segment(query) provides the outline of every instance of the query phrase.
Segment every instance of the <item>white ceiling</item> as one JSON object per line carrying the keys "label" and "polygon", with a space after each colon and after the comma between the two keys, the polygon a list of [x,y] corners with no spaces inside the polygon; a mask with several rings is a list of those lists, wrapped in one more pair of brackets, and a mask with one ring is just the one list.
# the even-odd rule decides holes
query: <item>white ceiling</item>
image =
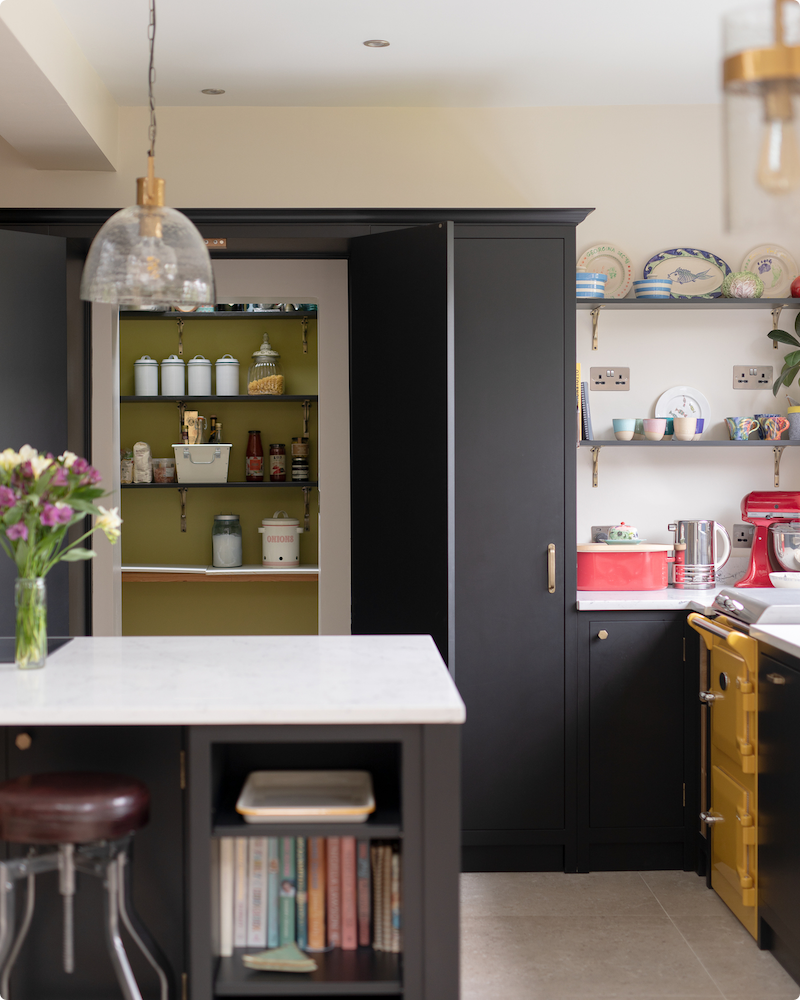
{"label": "white ceiling", "polygon": [[[716,103],[719,99],[721,17],[737,0],[673,0],[661,4],[640,0],[345,0],[157,0],[157,103],[163,106],[372,106],[473,107]],[[140,106],[146,104],[148,0],[53,0],[85,54],[120,106]],[[370,37],[390,40],[388,49],[368,49],[361,43]],[[200,93],[203,88],[225,88],[225,96],[211,98]]]}

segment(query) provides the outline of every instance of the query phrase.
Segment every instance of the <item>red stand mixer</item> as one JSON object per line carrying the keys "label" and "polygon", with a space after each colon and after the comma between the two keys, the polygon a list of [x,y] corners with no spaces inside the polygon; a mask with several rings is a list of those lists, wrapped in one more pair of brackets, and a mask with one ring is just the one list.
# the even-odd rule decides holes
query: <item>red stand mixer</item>
{"label": "red stand mixer", "polygon": [[744,577],[734,585],[742,588],[773,587],[768,573],[782,570],[772,550],[769,529],[771,525],[796,521],[800,520],[800,491],[757,491],[747,494],[743,499],[741,505],[741,518],[755,527],[749,567]]}

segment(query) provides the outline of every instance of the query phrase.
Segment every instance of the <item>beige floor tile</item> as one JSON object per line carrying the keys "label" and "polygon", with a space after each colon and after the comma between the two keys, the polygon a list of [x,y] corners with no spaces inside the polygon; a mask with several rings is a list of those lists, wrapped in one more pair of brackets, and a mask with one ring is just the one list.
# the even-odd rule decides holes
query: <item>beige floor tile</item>
{"label": "beige floor tile", "polygon": [[727,907],[713,890],[706,888],[705,879],[691,872],[675,871],[647,871],[639,873],[669,916],[720,916],[728,913]]}
{"label": "beige floor tile", "polygon": [[670,920],[662,912],[660,916],[640,915],[626,916],[462,917],[462,1000],[558,1000],[615,997],[625,1000],[703,997],[707,999],[722,996]]}
{"label": "beige floor tile", "polygon": [[585,916],[642,915],[660,916],[663,911],[637,871],[582,874],[546,873],[470,873],[461,875],[461,897],[462,915],[469,917],[495,916]]}
{"label": "beige floor tile", "polygon": [[758,949],[753,939],[732,914],[727,909],[724,914],[714,917],[675,917],[674,922],[706,969],[728,1000],[736,996],[742,1000],[779,1000],[795,1000],[800,992],[800,988],[770,953]]}

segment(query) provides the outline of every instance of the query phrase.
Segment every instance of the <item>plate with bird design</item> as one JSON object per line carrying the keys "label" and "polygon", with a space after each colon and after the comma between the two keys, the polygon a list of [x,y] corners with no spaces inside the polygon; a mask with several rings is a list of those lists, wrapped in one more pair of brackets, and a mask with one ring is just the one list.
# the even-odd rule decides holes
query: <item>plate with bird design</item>
{"label": "plate with bird design", "polygon": [[722,293],[722,283],[731,270],[728,264],[716,255],[707,251],[690,248],[672,248],[655,255],[645,265],[643,273],[644,278],[659,278],[672,280],[671,298],[683,299],[704,298],[708,299],[720,297]]}

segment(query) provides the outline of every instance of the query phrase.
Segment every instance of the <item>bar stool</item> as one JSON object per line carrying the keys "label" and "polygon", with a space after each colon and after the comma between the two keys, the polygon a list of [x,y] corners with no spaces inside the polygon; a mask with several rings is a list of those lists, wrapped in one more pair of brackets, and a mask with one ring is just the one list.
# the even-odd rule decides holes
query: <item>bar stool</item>
{"label": "bar stool", "polygon": [[[170,968],[142,925],[131,906],[129,849],[133,834],[149,820],[149,791],[139,779],[114,774],[75,772],[27,775],[0,785],[0,840],[31,846],[26,857],[0,862],[0,997],[9,1000],[9,983],[12,969],[31,925],[35,901],[35,875],[50,871],[59,871],[59,890],[63,900],[63,964],[65,972],[73,972],[73,902],[76,871],[103,879],[106,941],[112,964],[125,1000],[143,1000],[120,936],[119,919],[158,976],[161,1000],[173,998]],[[23,879],[27,881],[26,905],[22,923],[15,938],[15,883]],[[41,851],[43,845],[55,845],[57,850]]]}

